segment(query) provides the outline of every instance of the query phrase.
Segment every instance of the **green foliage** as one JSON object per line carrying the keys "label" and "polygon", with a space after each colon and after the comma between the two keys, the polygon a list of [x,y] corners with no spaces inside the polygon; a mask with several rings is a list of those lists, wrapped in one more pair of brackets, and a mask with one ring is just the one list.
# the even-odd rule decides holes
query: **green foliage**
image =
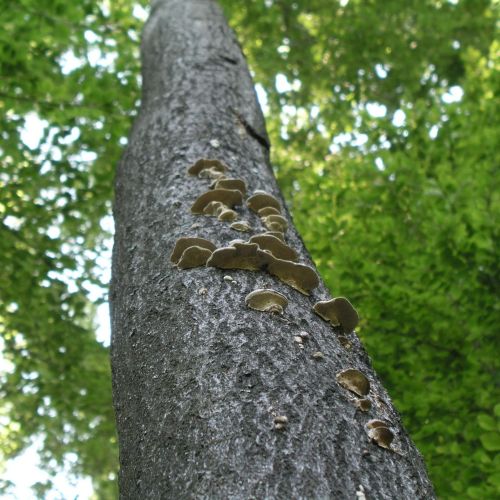
{"label": "green foliage", "polygon": [[[104,234],[98,222],[110,212],[113,171],[130,126],[138,97],[138,32],[141,23],[131,15],[131,3],[127,1],[99,2],[87,0],[77,2],[24,0],[2,5],[0,41],[0,128],[1,132],[0,215],[1,291],[0,324],[5,371],[1,374],[0,407],[3,426],[0,453],[5,458],[14,456],[37,435],[43,436],[44,446],[42,457],[48,470],[56,470],[71,451],[80,457],[74,472],[92,475],[99,498],[114,498],[117,455],[111,398],[108,350],[95,340],[92,309],[87,294],[102,295],[103,275],[96,265],[96,256],[102,252],[109,234]],[[27,137],[26,126],[32,127],[39,123],[40,139]],[[39,485],[39,496],[46,486]]]}
{"label": "green foliage", "polygon": [[[360,334],[421,452],[441,498],[493,498],[500,495],[500,414],[496,327],[500,320],[498,251],[500,208],[496,147],[499,109],[494,97],[498,90],[498,44],[495,40],[495,0],[426,1],[378,0],[257,0],[242,2],[221,0],[268,101],[267,118],[277,173],[299,229],[333,295],[347,295],[362,313]],[[115,498],[116,452],[106,348],[95,340],[92,314],[107,276],[96,266],[109,238],[99,224],[110,211],[113,172],[139,100],[139,26],[132,0],[70,2],[23,0],[0,10],[0,133],[0,256],[0,326],[7,369],[0,377],[1,455],[12,458],[36,436],[44,438],[43,458],[48,470],[56,470],[71,451],[79,456],[73,472],[92,476],[98,498]],[[28,140],[23,127],[40,119],[44,130],[39,140]],[[37,485],[40,498],[51,484]]]}

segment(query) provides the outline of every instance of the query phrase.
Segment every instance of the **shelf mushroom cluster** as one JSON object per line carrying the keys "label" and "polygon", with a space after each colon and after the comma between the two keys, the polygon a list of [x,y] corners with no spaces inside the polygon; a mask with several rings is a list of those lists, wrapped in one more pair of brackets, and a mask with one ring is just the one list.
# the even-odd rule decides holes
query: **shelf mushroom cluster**
{"label": "shelf mushroom cluster", "polygon": [[[233,240],[225,246],[217,248],[214,243],[199,237],[181,237],[176,242],[170,258],[171,262],[180,269],[188,269],[201,266],[252,271],[264,271],[303,294],[308,295],[319,285],[318,275],[310,266],[298,263],[299,254],[284,241],[288,226],[287,219],[282,215],[280,202],[268,192],[257,190],[245,200],[247,207],[259,217],[266,231],[252,236],[246,241],[241,239]],[[244,180],[227,177],[228,166],[216,159],[201,159],[188,168],[189,175],[213,180],[208,190],[198,196],[191,207],[191,213],[216,218],[222,222],[230,222],[230,229],[245,233],[253,232],[253,227],[245,220],[239,220],[239,215],[235,208],[242,205],[247,195],[247,188]],[[313,311],[323,319],[341,330],[339,338],[343,346],[348,345],[346,336],[354,330],[359,321],[358,313],[346,298],[339,297],[313,304]],[[370,391],[370,384],[366,376],[358,369],[350,368],[337,373],[336,378],[339,385],[356,395],[355,406],[365,412],[371,410],[371,403],[367,396]],[[283,315],[288,304],[288,298],[273,289],[257,289],[248,294],[244,300],[247,307],[262,312]],[[370,439],[381,447],[390,449],[393,436],[388,424],[378,420],[370,420],[367,425],[367,432]],[[286,429],[288,422],[287,416],[276,416],[275,429]],[[301,332],[293,338],[302,349],[309,336],[308,332]],[[325,355],[320,351],[313,353],[312,358],[321,361]]]}
{"label": "shelf mushroom cluster", "polygon": [[[189,238],[181,238],[177,241],[171,256],[171,262],[180,269],[184,269],[201,266],[214,267],[222,269],[239,269],[255,271],[264,271],[304,294],[308,295],[319,283],[319,279],[315,271],[309,266],[297,263],[298,253],[284,242],[284,235],[288,227],[286,219],[281,215],[281,207],[279,201],[269,193],[257,189],[246,201],[248,208],[258,214],[266,231],[252,236],[248,241],[236,240],[221,248],[216,248],[210,241],[192,237],[192,248],[189,244]],[[196,215],[202,215],[214,217],[221,221],[231,222],[231,228],[243,232],[253,231],[250,224],[243,220],[237,220],[239,216],[234,208],[242,204],[246,193],[246,184],[243,180],[225,177],[229,168],[219,160],[209,159],[200,159],[188,169],[188,174],[203,178],[213,179],[210,188],[199,196],[191,206],[191,212]]]}

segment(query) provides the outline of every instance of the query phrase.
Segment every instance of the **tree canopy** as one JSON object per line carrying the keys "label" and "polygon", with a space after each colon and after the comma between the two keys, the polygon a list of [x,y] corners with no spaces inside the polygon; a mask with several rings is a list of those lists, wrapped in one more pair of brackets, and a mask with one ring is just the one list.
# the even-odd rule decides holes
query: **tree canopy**
{"label": "tree canopy", "polygon": [[[306,244],[333,293],[350,297],[363,317],[359,333],[426,462],[440,498],[492,498],[500,494],[500,425],[498,341],[500,275],[498,246],[500,213],[499,168],[495,148],[498,135],[499,44],[494,27],[499,17],[497,0],[367,0],[258,0],[243,2],[220,1],[250,63],[266,115],[276,174]],[[95,338],[94,308],[105,300],[111,204],[113,173],[140,99],[139,39],[146,2],[82,0],[78,2],[22,0],[1,10],[0,57],[0,193],[0,321],[2,346],[0,455],[4,461],[22,451],[37,435],[43,438],[42,458],[48,470],[57,470],[71,452],[78,456],[73,472],[91,476],[99,498],[115,498],[117,461],[107,347]],[[41,497],[51,484],[40,484],[36,490]]]}

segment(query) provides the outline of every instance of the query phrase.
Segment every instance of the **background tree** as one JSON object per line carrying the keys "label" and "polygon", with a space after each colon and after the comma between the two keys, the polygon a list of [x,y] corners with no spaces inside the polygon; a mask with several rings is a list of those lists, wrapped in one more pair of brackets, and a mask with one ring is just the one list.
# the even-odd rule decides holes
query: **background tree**
{"label": "background tree", "polygon": [[[437,2],[361,1],[221,2],[247,54],[262,96],[267,97],[267,123],[273,147],[273,163],[296,223],[321,272],[334,291],[340,284],[362,312],[361,336],[425,459],[440,498],[486,498],[498,495],[498,405],[498,363],[493,357],[499,312],[493,299],[498,292],[498,231],[494,225],[499,213],[493,148],[498,112],[494,97],[498,84],[498,48],[493,27],[499,11],[494,1]],[[108,278],[94,267],[106,240],[99,223],[110,208],[112,174],[139,97],[138,55],[139,9],[128,0],[107,2],[83,1],[76,3],[23,1],[0,10],[2,29],[0,46],[1,196],[0,278],[3,351],[7,370],[2,374],[2,453],[12,457],[38,433],[45,437],[44,457],[47,465],[61,462],[69,450],[79,454],[75,472],[92,475],[101,498],[112,498],[113,474],[116,468],[105,349],[94,340],[87,288]],[[26,126],[38,121],[45,125],[39,141],[27,138]]]}

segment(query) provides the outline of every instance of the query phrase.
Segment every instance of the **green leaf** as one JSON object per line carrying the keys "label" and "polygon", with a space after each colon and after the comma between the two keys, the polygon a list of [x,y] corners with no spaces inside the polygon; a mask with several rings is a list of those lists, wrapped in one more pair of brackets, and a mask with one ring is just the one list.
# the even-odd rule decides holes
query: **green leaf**
{"label": "green leaf", "polygon": [[499,403],[494,406],[494,412],[495,416],[500,417],[500,403]]}
{"label": "green leaf", "polygon": [[495,430],[497,425],[495,419],[489,415],[485,414],[482,414],[477,417],[477,419],[480,427],[485,430],[490,431],[491,431]]}
{"label": "green leaf", "polygon": [[480,436],[481,443],[482,443],[484,448],[489,451],[499,451],[500,449],[500,433],[492,432],[490,433],[484,434]]}

